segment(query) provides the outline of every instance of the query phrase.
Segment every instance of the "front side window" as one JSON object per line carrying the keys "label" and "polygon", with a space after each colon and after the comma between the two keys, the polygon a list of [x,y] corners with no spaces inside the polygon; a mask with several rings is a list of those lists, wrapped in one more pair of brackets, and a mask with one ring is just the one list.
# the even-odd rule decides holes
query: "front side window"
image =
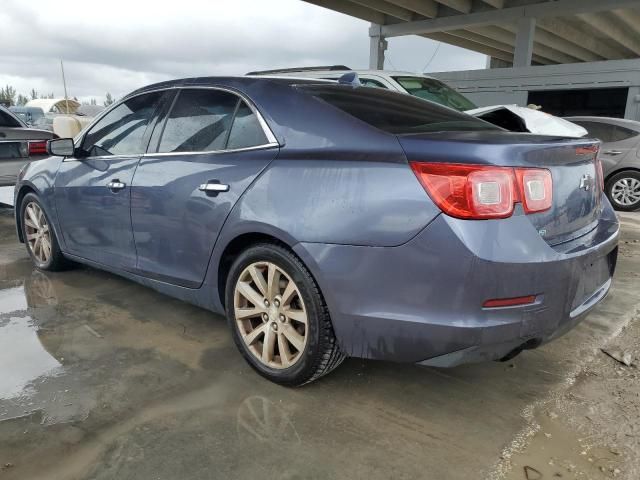
{"label": "front side window", "polygon": [[363,86],[387,89],[387,87],[381,82],[380,81],[369,78],[360,78],[360,82]]}
{"label": "front side window", "polygon": [[180,92],[178,97],[167,119],[161,139],[158,151],[163,153],[180,152],[215,151],[225,149],[234,113],[239,100],[235,95],[222,91],[210,89],[188,89]]}
{"label": "front side window", "polygon": [[94,125],[85,137],[82,148],[88,156],[136,155],[144,153],[146,148],[143,144],[143,137],[147,126],[164,92],[154,92],[148,94],[140,95],[125,101],[112,110]]}
{"label": "front side window", "polygon": [[460,111],[472,110],[478,107],[465,97],[441,81],[431,78],[412,76],[406,77],[393,77],[409,94],[427,100],[435,102]]}

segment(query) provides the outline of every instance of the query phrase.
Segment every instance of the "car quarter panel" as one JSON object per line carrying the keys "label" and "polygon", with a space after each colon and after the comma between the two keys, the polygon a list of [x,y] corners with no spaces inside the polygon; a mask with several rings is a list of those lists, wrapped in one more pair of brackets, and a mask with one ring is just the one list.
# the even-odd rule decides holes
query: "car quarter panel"
{"label": "car quarter panel", "polygon": [[[461,220],[441,215],[409,242],[401,246],[376,248],[316,243],[300,243],[293,248],[315,275],[330,309],[335,332],[342,349],[349,355],[367,358],[415,362],[485,345],[489,347],[483,359],[496,359],[528,341],[545,342],[574,326],[607,293],[615,265],[618,225],[614,212],[608,202],[597,226],[590,234],[561,246],[551,247],[538,234],[525,215],[516,215],[508,219],[480,221]],[[481,307],[486,300],[518,297],[536,295],[534,304],[518,307],[487,309]]]}

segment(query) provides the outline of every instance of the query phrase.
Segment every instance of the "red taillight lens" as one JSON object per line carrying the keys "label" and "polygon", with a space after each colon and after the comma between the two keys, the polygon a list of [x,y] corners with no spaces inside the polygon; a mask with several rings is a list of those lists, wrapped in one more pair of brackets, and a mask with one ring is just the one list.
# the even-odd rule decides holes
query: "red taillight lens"
{"label": "red taillight lens", "polygon": [[551,174],[548,170],[540,169],[516,169],[516,174],[522,194],[521,196],[524,209],[526,213],[533,213],[548,210],[552,205],[553,197],[552,178]]}
{"label": "red taillight lens", "polygon": [[514,177],[512,168],[472,165],[431,163],[412,162],[411,167],[419,180],[436,205],[446,213],[454,217],[472,219],[505,218],[512,214],[516,191],[514,187]]}
{"label": "red taillight lens", "polygon": [[517,297],[513,298],[497,299],[488,300],[483,303],[483,308],[495,308],[517,306],[532,304],[536,301],[536,295],[528,295],[530,296]]}
{"label": "red taillight lens", "polygon": [[47,153],[46,147],[47,141],[45,140],[43,141],[30,141],[28,150],[29,156],[42,155],[46,155]]}
{"label": "red taillight lens", "polygon": [[465,219],[478,219],[505,218],[512,215],[515,203],[522,201],[526,214],[548,210],[552,204],[552,178],[549,170],[490,166],[436,163],[411,162],[411,167],[419,180],[436,205],[448,215]]}

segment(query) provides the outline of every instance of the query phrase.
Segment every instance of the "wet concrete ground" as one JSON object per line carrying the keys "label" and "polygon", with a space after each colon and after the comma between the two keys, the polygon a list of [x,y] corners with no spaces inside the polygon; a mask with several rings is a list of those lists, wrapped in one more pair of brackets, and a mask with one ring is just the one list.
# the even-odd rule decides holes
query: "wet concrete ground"
{"label": "wet concrete ground", "polygon": [[[22,245],[15,240],[12,216],[0,212],[0,479],[165,479],[258,478],[266,479],[349,478],[438,479],[525,478],[520,470],[510,470],[512,455],[528,443],[537,430],[536,409],[568,389],[576,376],[604,342],[616,335],[640,307],[640,243],[640,214],[625,215],[620,260],[612,294],[583,324],[560,339],[535,351],[528,351],[508,363],[487,363],[444,370],[350,359],[327,378],[300,389],[285,389],[260,378],[247,366],[233,344],[224,319],[109,274],[85,268],[54,274],[38,272],[33,268]],[[608,478],[594,466],[585,478]],[[564,478],[575,478],[563,471]]]}

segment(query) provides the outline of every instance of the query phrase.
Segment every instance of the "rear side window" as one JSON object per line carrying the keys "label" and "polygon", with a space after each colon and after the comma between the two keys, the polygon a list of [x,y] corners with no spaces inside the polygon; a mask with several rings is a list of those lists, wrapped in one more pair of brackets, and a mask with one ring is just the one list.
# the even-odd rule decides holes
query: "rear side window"
{"label": "rear side window", "polygon": [[299,85],[298,88],[309,93],[335,107],[383,131],[394,134],[426,133],[441,131],[460,131],[499,130],[499,128],[486,122],[473,117],[439,105],[435,103],[421,100],[412,96],[378,89],[366,88],[354,88],[350,86],[334,85]]}
{"label": "rear side window", "polygon": [[232,119],[239,99],[231,93],[210,89],[189,89],[181,91],[170,113],[163,131],[158,151],[163,153],[176,152],[213,151],[224,149],[231,126]]}
{"label": "rear side window", "polygon": [[[96,123],[87,134],[83,142],[83,150],[90,156],[100,156],[123,155],[142,154],[146,149],[142,141],[147,126],[164,92],[155,92],[137,96],[125,101],[117,106]],[[41,121],[45,124],[53,122],[50,118],[42,117],[38,122],[39,126]]]}
{"label": "rear side window", "polygon": [[640,135],[640,132],[617,125],[598,122],[584,121],[572,121],[575,123],[585,128],[588,132],[590,137],[594,137],[606,143],[622,141],[632,137]]}
{"label": "rear side window", "polygon": [[0,109],[0,127],[22,127],[22,126],[19,121],[18,121],[10,114]]}
{"label": "rear side window", "polygon": [[236,149],[264,145],[268,143],[267,139],[255,113],[249,107],[244,101],[241,101],[235,116],[228,140],[227,149]]}

